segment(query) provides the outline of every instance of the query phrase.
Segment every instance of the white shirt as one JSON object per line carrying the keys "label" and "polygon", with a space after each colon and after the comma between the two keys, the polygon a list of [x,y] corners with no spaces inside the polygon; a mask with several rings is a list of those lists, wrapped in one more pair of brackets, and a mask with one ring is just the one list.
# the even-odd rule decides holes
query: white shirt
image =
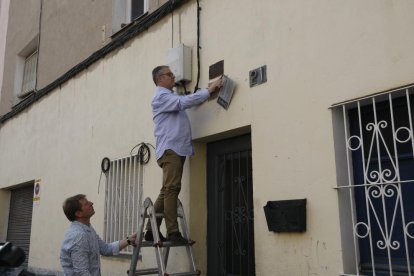
{"label": "white shirt", "polygon": [[156,159],[161,158],[165,151],[165,150],[170,149],[181,156],[189,156],[194,154],[192,143],[191,125],[187,114],[184,110],[200,104],[209,98],[210,94],[207,89],[201,89],[194,93],[189,95],[181,96],[168,89],[157,86],[152,102],[152,106],[154,126],[154,133],[156,141]]}

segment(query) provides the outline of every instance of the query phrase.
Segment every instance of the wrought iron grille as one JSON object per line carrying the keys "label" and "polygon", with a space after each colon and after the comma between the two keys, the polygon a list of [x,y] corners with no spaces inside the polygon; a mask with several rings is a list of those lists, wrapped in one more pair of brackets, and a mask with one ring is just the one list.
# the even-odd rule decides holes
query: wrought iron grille
{"label": "wrought iron grille", "polygon": [[414,150],[413,127],[414,86],[408,86],[402,88],[340,105],[342,109],[345,135],[344,144],[346,152],[348,184],[338,187],[339,193],[348,193],[351,212],[354,255],[357,275],[414,275]]}
{"label": "wrought iron grille", "polygon": [[[124,238],[128,235],[135,232],[137,228],[139,215],[139,209],[142,204],[143,186],[143,167],[139,161],[139,156],[136,155],[110,161],[110,167],[106,176],[105,201],[104,236],[105,242],[113,242]],[[133,248],[127,247],[123,252],[132,253]]]}
{"label": "wrought iron grille", "polygon": [[251,151],[247,150],[233,153],[225,154],[218,156],[219,172],[219,192],[223,205],[221,209],[219,228],[223,229],[222,234],[218,236],[218,249],[220,264],[221,275],[243,275],[250,276],[255,275],[254,253],[253,216],[252,188],[251,167]]}

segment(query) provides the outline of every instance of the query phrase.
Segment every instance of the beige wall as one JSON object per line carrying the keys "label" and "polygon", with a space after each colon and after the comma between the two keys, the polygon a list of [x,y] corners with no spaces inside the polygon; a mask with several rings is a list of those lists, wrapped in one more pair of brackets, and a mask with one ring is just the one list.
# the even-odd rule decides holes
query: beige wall
{"label": "beige wall", "polygon": [[[16,103],[14,93],[15,74],[17,69],[18,59],[19,55],[26,55],[31,53],[27,53],[25,47],[35,40],[38,33],[38,26],[40,6],[40,0],[18,0],[14,1],[10,1],[9,12],[9,18],[5,51],[3,79],[1,90],[0,113],[1,115],[10,110],[11,106]],[[30,51],[33,49],[27,49]]]}
{"label": "beige wall", "polygon": [[5,241],[7,237],[8,220],[9,216],[10,204],[10,200],[11,192],[6,190],[0,190],[0,241]]}
{"label": "beige wall", "polygon": [[[111,41],[112,29],[112,15],[113,1],[127,1],[125,0],[102,0],[98,1],[70,0],[55,1],[35,0],[16,0],[11,3],[9,12],[10,16],[9,32],[5,52],[5,60],[4,83],[0,83],[1,90],[0,95],[0,116],[9,111],[18,101],[15,95],[20,88],[20,82],[16,80],[16,75],[21,74],[21,68],[17,64],[22,62],[17,56],[23,57],[36,48],[32,46],[27,49],[28,44],[39,44],[39,50],[37,90],[41,89],[61,76],[101,47]],[[149,12],[152,12],[168,0],[149,0]],[[4,12],[7,16],[9,1],[4,1]],[[40,5],[42,5],[41,22],[40,21]],[[41,28],[40,35],[40,41],[38,40],[39,28]],[[2,25],[2,29],[7,29],[7,25]],[[0,71],[0,77],[4,73]]]}
{"label": "beige wall", "polygon": [[159,7],[167,2],[169,0],[150,0],[149,2],[148,0],[149,7],[148,5],[149,13],[150,13],[154,11]]}
{"label": "beige wall", "polygon": [[38,88],[42,88],[59,77],[71,68],[89,56],[105,44],[110,41],[111,31],[112,9],[112,0],[101,0],[97,1],[93,0],[86,1],[80,0],[65,0],[61,1],[44,1],[42,15],[42,28],[40,44],[41,52],[39,56]]}
{"label": "beige wall", "polygon": [[[189,112],[198,154],[187,162],[181,197],[190,215],[191,231],[198,240],[196,245],[197,263],[206,272],[206,240],[205,155],[205,142],[229,130],[250,127],[252,137],[256,271],[256,275],[339,275],[343,270],[337,192],[333,189],[337,180],[335,165],[331,104],[413,82],[414,56],[414,38],[409,27],[414,25],[412,14],[414,3],[410,1],[283,1],[265,0],[259,2],[245,0],[221,1],[202,1],[201,28],[201,85],[207,84],[208,66],[224,58],[226,74],[236,81],[237,87],[232,103],[227,111],[211,101]],[[173,19],[169,15],[145,33],[77,76],[25,112],[10,120],[0,128],[0,188],[38,178],[42,178],[42,193],[41,204],[33,208],[32,253],[29,262],[31,266],[59,270],[58,254],[61,240],[68,224],[61,212],[60,205],[65,197],[79,192],[86,193],[95,204],[97,212],[92,222],[100,235],[103,231],[103,215],[104,193],[97,193],[101,159],[106,156],[117,157],[129,154],[130,149],[140,141],[154,144],[150,105],[153,88],[149,73],[155,65],[165,63],[166,50],[181,42],[192,47],[195,57],[196,33],[196,1],[191,1],[174,13]],[[307,232],[299,234],[295,233],[276,234],[268,231],[262,207],[270,200],[281,200],[307,198]],[[147,166],[145,178],[146,195],[155,196],[161,180],[159,170],[153,159]],[[262,65],[268,65],[267,83],[250,89],[248,81],[248,71]],[[112,258],[104,258],[103,267],[106,275],[117,275],[128,268],[127,262]],[[193,77],[196,72],[193,59]],[[179,267],[178,257],[173,257]]]}
{"label": "beige wall", "polygon": [[[5,56],[4,80],[1,89],[2,99],[0,103],[0,115],[9,111],[12,106],[18,102],[14,95],[20,88],[15,82],[17,71],[16,65],[18,56],[24,56],[28,54],[25,47],[31,43],[38,44],[39,25],[41,29],[39,57],[37,91],[56,79],[97,50],[110,40],[111,32],[111,16],[112,0],[89,1],[77,0],[49,1],[39,0],[17,0],[10,1],[9,24]],[[39,22],[41,1],[42,2],[41,25]]]}
{"label": "beige wall", "polygon": [[5,52],[6,40],[8,21],[9,8],[10,0],[3,0],[5,1],[0,1],[0,103],[1,101],[1,97],[2,95],[1,90],[3,79],[4,64]]}

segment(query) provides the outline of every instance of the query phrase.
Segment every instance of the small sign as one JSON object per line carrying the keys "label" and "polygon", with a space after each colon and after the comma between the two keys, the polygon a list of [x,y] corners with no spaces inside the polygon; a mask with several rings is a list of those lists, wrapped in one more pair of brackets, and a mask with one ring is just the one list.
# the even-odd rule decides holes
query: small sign
{"label": "small sign", "polygon": [[222,60],[214,64],[209,67],[209,80],[211,80],[223,75],[224,73],[224,60]]}
{"label": "small sign", "polygon": [[235,86],[235,82],[228,77],[229,76],[223,75],[223,85],[219,92],[219,97],[218,95],[217,103],[227,110],[229,106],[234,92]]}
{"label": "small sign", "polygon": [[40,203],[40,185],[41,179],[37,179],[36,181],[35,179],[34,187],[33,204],[34,206],[38,206]]}

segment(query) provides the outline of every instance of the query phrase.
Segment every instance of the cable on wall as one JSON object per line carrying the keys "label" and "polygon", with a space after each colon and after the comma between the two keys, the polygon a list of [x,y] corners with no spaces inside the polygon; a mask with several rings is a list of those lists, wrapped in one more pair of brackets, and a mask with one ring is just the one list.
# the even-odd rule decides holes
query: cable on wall
{"label": "cable on wall", "polygon": [[101,163],[101,169],[103,173],[107,173],[109,171],[110,167],[110,159],[107,157],[103,158],[103,159]]}
{"label": "cable on wall", "polygon": [[184,90],[184,94],[186,95],[191,93],[188,91],[187,90],[186,84],[184,80],[183,79],[180,83]]}
{"label": "cable on wall", "polygon": [[41,35],[41,26],[42,16],[43,4],[43,0],[40,0],[40,10],[39,14],[38,31],[38,35],[37,48],[36,65],[35,83],[34,90],[37,91],[38,77],[39,58],[39,56],[40,41]]}
{"label": "cable on wall", "polygon": [[[139,149],[138,150],[136,154],[138,161],[140,165],[144,165],[148,163],[150,159],[151,155],[149,146],[153,147],[155,149],[153,145],[149,143],[141,142],[133,147],[130,152],[130,155],[133,156],[133,151],[137,148]],[[104,157],[101,162],[101,172],[98,184],[98,194],[99,194],[102,175],[103,173],[107,177],[108,177],[108,173],[110,169],[111,163],[110,159],[108,157]]]}
{"label": "cable on wall", "polygon": [[174,46],[174,13],[172,10],[171,15],[171,48],[175,47]]}
{"label": "cable on wall", "polygon": [[107,175],[110,169],[110,159],[107,157],[106,157],[102,159],[101,164],[101,172],[98,184],[98,195],[99,193],[100,187],[102,175],[104,173],[107,178]]}
{"label": "cable on wall", "polygon": [[199,86],[200,74],[200,48],[201,50],[200,43],[200,13],[201,9],[200,5],[199,0],[197,0],[197,80],[196,84],[194,88],[194,93],[199,89],[198,84]]}
{"label": "cable on wall", "polygon": [[150,148],[147,146],[149,145],[155,149],[154,146],[149,143],[145,143],[143,142],[138,144],[131,149],[130,153],[131,157],[133,155],[132,153],[134,149],[138,147],[138,150],[136,155],[140,164],[143,165],[147,164],[149,162],[151,154],[150,153]]}

